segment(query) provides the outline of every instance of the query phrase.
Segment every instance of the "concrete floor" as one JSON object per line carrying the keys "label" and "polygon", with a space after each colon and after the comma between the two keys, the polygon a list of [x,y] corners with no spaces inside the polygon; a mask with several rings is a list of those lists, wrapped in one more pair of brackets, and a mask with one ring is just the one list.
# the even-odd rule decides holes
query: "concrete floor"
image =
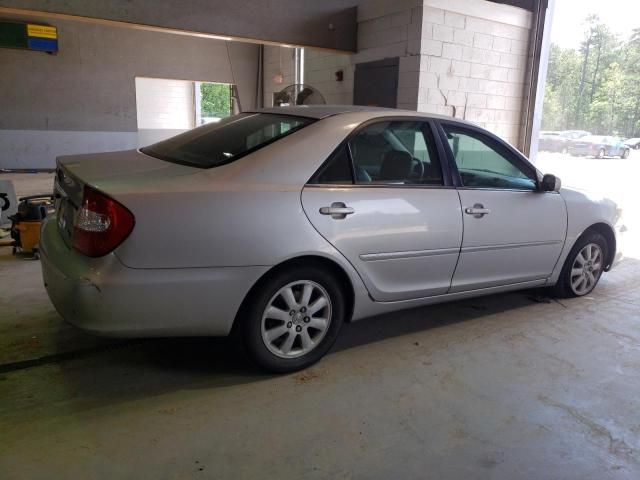
{"label": "concrete floor", "polygon": [[640,478],[640,256],[636,252],[603,280],[591,297],[553,302],[537,290],[506,294],[407,311],[346,325],[333,351],[320,364],[297,374],[276,377],[259,373],[224,339],[185,339],[113,341],[95,339],[63,323],[51,307],[42,286],[38,262],[12,257],[8,249],[0,249],[0,478],[7,479],[96,478],[300,478],[323,479],[500,478],[574,478],[578,479]]}

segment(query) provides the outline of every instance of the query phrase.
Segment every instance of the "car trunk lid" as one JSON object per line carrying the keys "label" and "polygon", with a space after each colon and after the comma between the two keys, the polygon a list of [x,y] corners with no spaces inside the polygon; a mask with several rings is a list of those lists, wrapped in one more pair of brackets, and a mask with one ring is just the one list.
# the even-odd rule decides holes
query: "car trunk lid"
{"label": "car trunk lid", "polygon": [[59,230],[66,244],[71,245],[74,226],[76,221],[76,215],[82,204],[85,186],[90,186],[107,194],[117,199],[119,191],[135,191],[145,185],[153,184],[163,179],[192,174],[202,170],[191,167],[175,164],[145,155],[136,150],[128,151],[58,157],[54,185],[55,203]]}

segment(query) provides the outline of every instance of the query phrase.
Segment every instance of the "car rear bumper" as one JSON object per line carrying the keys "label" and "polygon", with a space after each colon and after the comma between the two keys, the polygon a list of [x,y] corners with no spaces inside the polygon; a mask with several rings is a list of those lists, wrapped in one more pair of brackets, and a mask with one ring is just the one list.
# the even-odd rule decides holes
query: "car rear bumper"
{"label": "car rear bumper", "polygon": [[264,266],[216,268],[157,269],[134,269],[124,266],[113,253],[97,259],[87,258],[67,246],[58,232],[56,218],[53,214],[43,224],[40,243],[43,278],[48,295],[56,309],[65,320],[82,329],[99,335],[129,337],[201,335],[224,336],[230,332],[236,314],[249,289],[269,268]]}

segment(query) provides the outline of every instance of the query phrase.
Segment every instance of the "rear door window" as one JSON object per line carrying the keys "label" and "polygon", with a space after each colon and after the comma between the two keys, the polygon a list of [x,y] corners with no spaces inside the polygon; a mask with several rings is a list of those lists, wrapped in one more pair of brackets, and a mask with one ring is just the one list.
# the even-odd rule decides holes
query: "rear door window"
{"label": "rear door window", "polygon": [[316,120],[313,119],[286,115],[261,113],[247,113],[226,118],[217,123],[211,123],[191,130],[171,138],[141,149],[142,153],[167,161],[202,168],[210,168],[232,162],[306,126]]}

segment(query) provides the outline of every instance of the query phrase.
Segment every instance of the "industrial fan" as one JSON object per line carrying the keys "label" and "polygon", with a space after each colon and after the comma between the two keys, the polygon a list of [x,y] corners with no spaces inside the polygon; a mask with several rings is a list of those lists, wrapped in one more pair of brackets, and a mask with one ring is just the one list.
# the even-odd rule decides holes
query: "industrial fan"
{"label": "industrial fan", "polygon": [[286,87],[279,92],[274,92],[273,102],[273,106],[313,105],[327,104],[322,94],[315,88],[307,84],[293,84]]}

